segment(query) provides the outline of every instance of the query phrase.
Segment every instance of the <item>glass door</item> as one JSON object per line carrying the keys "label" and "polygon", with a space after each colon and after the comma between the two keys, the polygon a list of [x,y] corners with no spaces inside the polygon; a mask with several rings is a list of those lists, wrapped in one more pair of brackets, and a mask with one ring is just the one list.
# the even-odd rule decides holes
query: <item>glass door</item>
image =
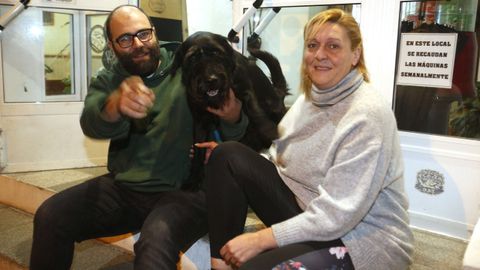
{"label": "glass door", "polygon": [[397,59],[397,66],[394,103],[395,116],[400,130],[438,135],[453,136],[480,140],[480,97],[479,93],[480,81],[478,75],[478,36],[480,32],[478,6],[478,0],[446,0],[444,1],[425,1],[401,2],[399,39],[399,53]]}
{"label": "glass door", "polygon": [[[300,81],[300,69],[303,51],[303,27],[311,17],[324,10],[331,8],[340,8],[350,13],[355,17],[357,21],[360,21],[360,4],[326,5],[318,5],[292,6],[277,8],[267,7],[259,8],[247,22],[243,29],[243,35],[242,46],[245,54],[248,54],[246,48],[250,46],[267,51],[277,57],[280,63],[290,89],[290,95],[287,96],[285,102],[287,106],[291,106],[299,95],[298,88]],[[268,68],[259,60],[257,64],[264,70],[265,74],[269,74]],[[257,61],[253,57],[249,60]]]}

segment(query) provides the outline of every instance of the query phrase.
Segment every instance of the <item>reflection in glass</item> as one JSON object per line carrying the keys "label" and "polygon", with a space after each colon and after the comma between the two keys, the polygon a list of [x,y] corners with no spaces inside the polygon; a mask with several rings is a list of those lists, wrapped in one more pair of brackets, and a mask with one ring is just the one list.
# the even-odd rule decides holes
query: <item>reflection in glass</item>
{"label": "reflection in glass", "polygon": [[[9,24],[2,33],[2,63],[4,98],[5,102],[34,102],[43,100],[44,80],[43,34],[42,14],[36,9],[32,8],[28,8],[13,20]],[[9,10],[10,6],[1,5],[0,9],[0,13],[3,14]]]}
{"label": "reflection in glass", "polygon": [[95,73],[103,66],[102,61],[102,57],[104,50],[108,48],[104,33],[104,24],[108,14],[96,14],[94,15],[87,15],[86,18],[88,39],[87,54],[87,85],[89,85],[92,77],[95,77]]}
{"label": "reflection in glass", "polygon": [[[253,39],[249,38],[258,25],[267,15],[271,8],[260,8],[248,21],[243,30],[244,36],[243,47],[252,46],[268,51],[278,58],[290,89],[290,95],[286,97],[285,103],[288,107],[295,101],[299,94],[298,89],[300,81],[300,68],[303,55],[303,28],[307,21],[317,13],[330,8],[340,8],[350,13],[360,22],[359,18],[360,12],[360,4],[354,5],[316,6],[283,7],[278,13],[260,34],[258,39]],[[264,70],[266,74],[270,74],[263,62],[259,61],[256,63]],[[255,61],[255,59],[250,60]]]}
{"label": "reflection in glass", "polygon": [[[402,2],[401,7],[399,49],[400,53],[397,59],[397,71],[394,101],[394,108],[399,129],[409,131],[441,135],[456,136],[471,138],[480,138],[480,111],[479,78],[477,78],[479,21],[477,9],[478,0],[446,0],[444,1],[430,1]],[[432,54],[439,48],[435,45],[447,46],[451,43],[445,41],[453,35],[457,38],[451,53],[444,57],[440,54]],[[449,85],[437,85],[435,76],[444,73],[448,73],[449,69],[453,75],[449,77]],[[412,57],[408,58],[403,55],[402,50],[408,51]],[[414,72],[401,73],[413,66]],[[449,56],[453,57],[451,66],[446,60]],[[433,42],[434,39],[444,39],[444,42]],[[410,33],[421,33],[418,38]],[[421,39],[425,43],[415,43]]]}
{"label": "reflection in glass", "polygon": [[72,14],[67,14],[57,13],[46,11],[41,12],[43,16],[44,48],[44,53],[45,61],[44,65],[45,69],[45,96],[64,95],[70,95],[74,94],[74,87],[72,87],[72,71],[73,67],[72,58]]}

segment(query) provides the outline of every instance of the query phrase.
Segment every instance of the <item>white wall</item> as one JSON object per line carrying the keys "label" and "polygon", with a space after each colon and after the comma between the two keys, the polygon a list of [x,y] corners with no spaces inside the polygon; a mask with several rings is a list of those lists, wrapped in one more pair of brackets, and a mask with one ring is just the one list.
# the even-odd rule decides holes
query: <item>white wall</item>
{"label": "white wall", "polygon": [[105,165],[105,160],[107,149],[107,144],[103,141],[92,140],[84,136],[78,123],[78,119],[79,111],[71,114],[33,115],[28,114],[13,116],[6,116],[2,117],[3,134],[4,138],[7,143],[7,151],[8,155],[7,166],[4,172],[28,171],[34,171],[64,168],[72,168]]}
{"label": "white wall", "polygon": [[[401,132],[402,147],[405,161],[405,183],[410,202],[411,225],[417,227],[464,239],[468,239],[480,214],[480,149],[478,141],[440,136],[433,136]],[[434,195],[423,192],[416,188],[419,179],[417,179],[419,172],[426,169],[437,172],[444,178],[443,192]]]}
{"label": "white wall", "polygon": [[232,2],[227,0],[187,0],[187,9],[188,31],[190,35],[198,31],[207,31],[226,36],[232,27],[233,23],[232,16]]}

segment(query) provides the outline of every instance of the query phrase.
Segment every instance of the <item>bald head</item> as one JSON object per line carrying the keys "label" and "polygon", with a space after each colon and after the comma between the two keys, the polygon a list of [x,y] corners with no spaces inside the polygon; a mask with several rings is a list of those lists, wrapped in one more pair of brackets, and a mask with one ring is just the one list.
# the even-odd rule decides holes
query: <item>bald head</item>
{"label": "bald head", "polygon": [[[104,30],[105,28],[105,34],[108,41],[112,41],[114,36],[112,32],[113,31],[125,24],[140,23],[148,23],[149,27],[153,27],[153,24],[150,19],[143,10],[135,6],[131,5],[121,5],[112,10],[106,20]],[[117,30],[122,30],[121,28]]]}
{"label": "bald head", "polygon": [[107,19],[105,26],[108,46],[115,54],[123,68],[132,75],[137,75],[142,77],[147,76],[155,72],[160,62],[160,49],[158,41],[155,35],[155,30],[148,16],[142,10],[135,6],[129,5],[124,5],[118,7],[111,12]]}

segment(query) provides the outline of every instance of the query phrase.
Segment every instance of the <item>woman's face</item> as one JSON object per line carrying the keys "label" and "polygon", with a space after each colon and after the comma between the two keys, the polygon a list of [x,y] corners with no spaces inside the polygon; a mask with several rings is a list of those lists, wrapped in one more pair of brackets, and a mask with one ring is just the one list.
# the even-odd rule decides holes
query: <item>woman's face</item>
{"label": "woman's face", "polygon": [[322,89],[327,89],[333,87],[339,82],[350,72],[351,68],[357,64],[360,56],[360,47],[351,51],[351,42],[345,29],[341,26],[337,24],[328,22],[321,26],[316,34],[310,39],[306,41],[306,47],[304,53],[304,63],[309,77],[317,88]]}

